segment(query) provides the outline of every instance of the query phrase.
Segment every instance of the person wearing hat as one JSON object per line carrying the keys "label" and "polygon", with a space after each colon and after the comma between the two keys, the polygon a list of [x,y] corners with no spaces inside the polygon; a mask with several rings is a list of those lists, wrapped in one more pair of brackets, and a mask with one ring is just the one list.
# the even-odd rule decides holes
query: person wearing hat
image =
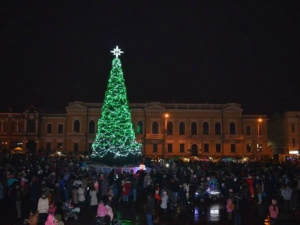
{"label": "person wearing hat", "polygon": [[272,225],[274,225],[276,222],[278,216],[279,210],[277,205],[277,201],[274,199],[272,199],[271,204],[269,207],[270,220],[271,224]]}

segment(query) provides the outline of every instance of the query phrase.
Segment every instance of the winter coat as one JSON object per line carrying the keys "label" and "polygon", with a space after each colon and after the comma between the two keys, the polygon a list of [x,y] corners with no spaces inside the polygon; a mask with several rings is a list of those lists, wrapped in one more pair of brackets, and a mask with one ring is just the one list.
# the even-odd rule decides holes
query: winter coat
{"label": "winter coat", "polygon": [[91,190],[90,193],[91,200],[90,201],[90,205],[93,206],[98,205],[97,192],[96,190]]}
{"label": "winter coat", "polygon": [[166,193],[164,196],[164,193],[161,197],[161,203],[160,207],[163,209],[167,209],[168,196]]}
{"label": "winter coat", "polygon": [[292,191],[289,187],[285,187],[287,188],[282,189],[281,194],[283,196],[284,200],[290,200],[291,199]]}
{"label": "winter coat", "polygon": [[78,198],[77,189],[73,189],[72,192],[72,196],[73,204],[78,204]]}
{"label": "winter coat", "polygon": [[269,210],[270,216],[271,218],[275,218],[276,219],[278,215],[279,211],[277,204],[275,207],[275,211],[274,209],[274,205],[270,205]]}
{"label": "winter coat", "polygon": [[38,202],[38,206],[37,209],[39,212],[40,213],[48,213],[49,207],[49,202],[48,198],[42,199],[44,198],[40,198]]}
{"label": "winter coat", "polygon": [[227,201],[226,208],[227,212],[232,212],[234,209],[231,208],[232,203],[233,205],[233,201],[230,197]]}
{"label": "winter coat", "polygon": [[54,220],[55,219],[54,216],[51,214],[49,214],[47,218],[47,222],[46,220],[45,225],[57,225],[56,221],[55,223]]}
{"label": "winter coat", "polygon": [[101,196],[106,196],[108,192],[109,188],[109,184],[108,180],[105,179],[101,181]]}
{"label": "winter coat", "polygon": [[148,199],[146,204],[145,209],[146,214],[152,214],[154,209],[154,199],[152,198],[150,199]]}
{"label": "winter coat", "polygon": [[108,210],[108,214],[110,217],[110,221],[113,221],[113,212],[112,208],[108,205],[105,205],[105,206]]}
{"label": "winter coat", "polygon": [[108,211],[107,206],[106,208],[103,204],[99,204],[97,210],[97,216],[99,217],[103,217],[107,215],[108,215]]}
{"label": "winter coat", "polygon": [[123,184],[122,194],[125,195],[129,195],[130,191],[130,185],[131,185],[130,181],[126,181],[124,185]]}
{"label": "winter coat", "polygon": [[79,187],[77,190],[78,197],[78,201],[80,202],[84,202],[85,200],[85,191],[83,187]]}

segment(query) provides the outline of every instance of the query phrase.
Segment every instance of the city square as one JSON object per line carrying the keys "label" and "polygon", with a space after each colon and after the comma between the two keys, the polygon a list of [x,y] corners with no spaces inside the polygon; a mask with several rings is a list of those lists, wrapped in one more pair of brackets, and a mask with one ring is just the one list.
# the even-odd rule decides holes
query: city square
{"label": "city square", "polygon": [[173,2],[78,2],[71,4],[41,1],[21,4],[8,1],[1,10],[4,20],[2,32],[2,87],[0,91],[0,224],[11,225],[130,225],[190,225],[197,224],[252,225],[300,224],[300,152],[299,53],[300,21],[295,7],[276,1],[269,5],[260,1],[238,2],[213,2],[209,1]]}

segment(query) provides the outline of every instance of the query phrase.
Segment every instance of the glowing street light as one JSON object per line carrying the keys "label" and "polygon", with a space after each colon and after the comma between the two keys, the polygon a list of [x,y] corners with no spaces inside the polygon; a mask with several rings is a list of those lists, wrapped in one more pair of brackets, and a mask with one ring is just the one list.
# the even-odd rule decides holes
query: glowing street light
{"label": "glowing street light", "polygon": [[170,114],[166,113],[164,115],[165,120],[164,123],[164,129],[163,134],[164,138],[163,149],[163,158],[165,158],[166,152],[166,140],[167,128],[167,124],[169,116],[169,115]]}
{"label": "glowing street light", "polygon": [[258,155],[261,150],[261,147],[259,141],[259,137],[262,133],[261,124],[263,121],[264,120],[260,118],[256,121],[258,121],[257,128],[257,153]]}

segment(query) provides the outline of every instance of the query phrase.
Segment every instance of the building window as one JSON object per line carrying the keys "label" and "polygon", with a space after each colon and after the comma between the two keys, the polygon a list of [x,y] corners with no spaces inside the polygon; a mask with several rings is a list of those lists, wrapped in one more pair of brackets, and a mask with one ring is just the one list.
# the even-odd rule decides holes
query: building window
{"label": "building window", "polygon": [[167,125],[167,135],[173,135],[173,123],[172,122],[168,122]]}
{"label": "building window", "polygon": [[51,151],[51,144],[52,143],[48,142],[46,144],[46,151],[49,152]]}
{"label": "building window", "polygon": [[251,128],[248,124],[246,127],[246,135],[251,135]]}
{"label": "building window", "polygon": [[95,123],[92,119],[89,123],[89,134],[94,134],[95,132]]}
{"label": "building window", "polygon": [[63,124],[58,124],[58,134],[62,134],[63,132]]}
{"label": "building window", "polygon": [[27,122],[27,132],[30,133],[35,133],[36,132],[35,129],[35,120],[29,119]]}
{"label": "building window", "polygon": [[236,145],[235,144],[231,144],[231,152],[234,153],[236,152]]}
{"label": "building window", "polygon": [[257,144],[257,152],[262,152],[262,144]]}
{"label": "building window", "polygon": [[292,141],[292,146],[295,147],[295,138],[293,138]]}
{"label": "building window", "polygon": [[152,125],[152,134],[158,134],[158,123],[157,122],[153,122]]}
{"label": "building window", "polygon": [[51,134],[52,132],[52,124],[47,124],[47,129],[46,130],[47,134]]}
{"label": "building window", "polygon": [[79,133],[80,131],[80,122],[77,120],[75,120],[74,123],[74,130],[72,130],[76,133]]}
{"label": "building window", "polygon": [[74,149],[74,152],[77,153],[78,153],[79,149],[79,144],[78,143],[74,143],[74,147],[73,145]]}
{"label": "building window", "polygon": [[221,144],[217,143],[219,144],[216,144],[216,152],[219,153],[221,152]]}
{"label": "building window", "polygon": [[248,153],[252,151],[252,149],[251,144],[247,143],[246,146],[246,152],[248,152]]}
{"label": "building window", "polygon": [[295,126],[296,125],[292,124],[292,133],[296,132],[295,131]]}
{"label": "building window", "polygon": [[137,134],[143,134],[143,122],[142,121],[138,121],[136,131]]}
{"label": "building window", "polygon": [[181,143],[180,146],[180,153],[186,152],[185,151],[185,144]]}
{"label": "building window", "polygon": [[158,144],[153,144],[152,146],[154,154],[155,153],[159,152],[158,151]]}
{"label": "building window", "polygon": [[210,144],[206,143],[204,145],[204,152],[208,153],[209,151],[209,145]]}
{"label": "building window", "polygon": [[236,127],[234,122],[231,122],[229,126],[229,128],[230,130],[229,129],[230,134],[236,134]]}
{"label": "building window", "polygon": [[184,122],[180,122],[179,125],[179,135],[185,135],[185,123]]}
{"label": "building window", "polygon": [[221,135],[221,124],[218,122],[216,122],[215,125],[215,135]]}
{"label": "building window", "polygon": [[195,122],[194,121],[191,125],[191,135],[197,135],[197,123]]}
{"label": "building window", "polygon": [[204,122],[203,125],[203,135],[209,135],[209,124],[206,122]]}
{"label": "building window", "polygon": [[168,152],[172,152],[173,148],[173,144],[172,143],[168,143],[167,146]]}

